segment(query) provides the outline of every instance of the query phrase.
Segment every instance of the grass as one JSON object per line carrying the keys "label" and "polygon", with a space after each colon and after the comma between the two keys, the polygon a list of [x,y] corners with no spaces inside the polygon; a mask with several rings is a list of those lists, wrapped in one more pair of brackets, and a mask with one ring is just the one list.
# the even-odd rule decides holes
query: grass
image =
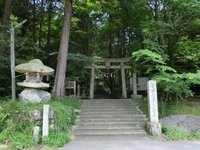
{"label": "grass", "polygon": [[[39,123],[32,118],[28,115],[30,110],[36,109],[38,110],[42,110],[42,108],[45,103],[40,103],[36,104],[30,103],[25,103],[17,101],[16,102],[10,101],[1,101],[0,112],[0,143],[9,144],[9,146],[13,149],[20,149],[34,146],[35,145],[32,133],[33,127],[36,125],[42,125],[41,120],[40,123]],[[78,114],[73,110],[81,108],[80,107],[80,103],[78,100],[70,98],[64,98],[62,101],[52,100],[46,103],[50,105],[50,108],[54,110],[54,129],[50,130],[49,136],[44,141],[40,141],[41,144],[45,144],[53,147],[57,147],[62,146],[67,142],[70,140],[70,130],[71,126],[75,123],[75,121]]]}
{"label": "grass", "polygon": [[[174,115],[191,115],[200,116],[200,108],[197,106],[193,106],[189,105],[185,102],[183,101],[179,101],[181,102],[171,102],[166,104],[165,106],[161,105],[161,102],[158,103],[159,111],[159,118],[163,118],[167,116]],[[146,114],[148,117],[148,101],[143,99],[136,99],[138,100],[134,100],[138,105],[145,115]]]}
{"label": "grass", "polygon": [[183,132],[182,130],[178,128],[174,128],[167,126],[163,126],[162,129],[162,133],[166,136],[167,140],[200,140],[200,132],[196,132],[188,133]]}
{"label": "grass", "polygon": [[[197,106],[193,106],[189,105],[185,102],[183,101],[179,101],[181,102],[174,102],[166,103],[165,107],[160,101],[158,105],[159,107],[159,118],[163,118],[172,115],[192,115],[199,116],[200,118],[200,108]],[[168,126],[162,126],[162,132],[166,137],[167,140],[200,140],[200,132],[184,133],[181,129],[177,128],[173,128]],[[138,104],[139,108],[143,111],[144,115],[145,113],[148,117],[148,102],[147,100],[139,99],[135,99],[137,100],[133,100]]]}

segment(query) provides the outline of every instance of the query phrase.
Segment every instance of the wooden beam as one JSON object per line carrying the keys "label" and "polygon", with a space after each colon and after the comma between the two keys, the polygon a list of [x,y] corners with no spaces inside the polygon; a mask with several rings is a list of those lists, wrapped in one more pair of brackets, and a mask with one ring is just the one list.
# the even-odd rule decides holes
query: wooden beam
{"label": "wooden beam", "polygon": [[121,63],[122,62],[126,62],[130,61],[131,57],[127,57],[129,58],[95,58],[94,61],[97,62],[107,62],[105,61],[113,62],[117,62]]}
{"label": "wooden beam", "polygon": [[[121,65],[113,65],[109,67],[101,65],[95,65],[94,67],[98,69],[120,69],[121,67]],[[126,65],[122,66],[125,68],[123,69],[129,69],[132,67],[127,65]],[[92,67],[93,66],[88,66],[85,68],[91,69]]]}

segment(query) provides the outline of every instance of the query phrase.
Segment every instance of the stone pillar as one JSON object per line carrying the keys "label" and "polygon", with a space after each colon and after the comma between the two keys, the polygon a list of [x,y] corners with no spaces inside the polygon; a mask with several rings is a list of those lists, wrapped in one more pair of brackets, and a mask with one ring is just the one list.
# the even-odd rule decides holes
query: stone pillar
{"label": "stone pillar", "polygon": [[94,97],[94,84],[95,70],[95,65],[93,64],[91,68],[91,77],[90,90],[90,99],[93,99]]}
{"label": "stone pillar", "polygon": [[40,127],[39,126],[35,126],[33,129],[33,136],[35,144],[38,144],[39,140],[39,137],[40,133],[39,135],[40,131]]}
{"label": "stone pillar", "polygon": [[132,77],[132,81],[133,93],[133,98],[137,98],[137,77],[136,73],[133,73]]}
{"label": "stone pillar", "polygon": [[44,105],[43,108],[43,117],[42,132],[42,138],[44,138],[48,136],[49,132],[49,105]]}
{"label": "stone pillar", "polygon": [[147,124],[147,129],[148,129],[150,134],[154,136],[159,136],[161,133],[161,126],[159,122],[158,113],[158,105],[157,94],[157,90],[156,81],[152,80],[148,81],[147,87],[148,97],[148,101],[149,117],[149,122]]}
{"label": "stone pillar", "polygon": [[124,63],[121,63],[121,71],[122,85],[122,90],[123,98],[127,98],[126,84],[125,72]]}

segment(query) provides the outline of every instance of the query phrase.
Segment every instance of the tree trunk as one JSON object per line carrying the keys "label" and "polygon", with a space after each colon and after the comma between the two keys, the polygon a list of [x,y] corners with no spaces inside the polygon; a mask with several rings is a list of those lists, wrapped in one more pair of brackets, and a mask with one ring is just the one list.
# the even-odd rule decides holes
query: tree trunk
{"label": "tree trunk", "polygon": [[59,99],[63,98],[65,93],[65,80],[66,70],[67,60],[68,50],[69,40],[70,28],[71,20],[72,8],[72,4],[73,0],[66,0],[64,12],[64,20],[62,29],[62,33],[61,38],[59,50],[57,61],[56,75],[55,80],[53,91],[54,96]]}
{"label": "tree trunk", "polygon": [[36,1],[34,0],[33,3],[33,39],[35,43],[36,41]]}
{"label": "tree trunk", "polygon": [[39,30],[39,48],[41,48],[41,45],[42,33],[43,20],[44,6],[44,0],[41,0],[40,13],[40,17]]}
{"label": "tree trunk", "polygon": [[[10,20],[11,6],[11,0],[5,0],[4,3],[3,14],[2,19],[1,21],[2,25],[6,25],[8,24]],[[3,54],[5,50],[5,46],[1,41],[0,43],[0,76],[2,73],[2,66],[1,66],[2,64]],[[6,32],[6,29],[2,28],[1,27],[0,32],[4,33],[2,32]]]}
{"label": "tree trunk", "polygon": [[[45,50],[46,48],[46,53],[49,54],[51,51],[51,35],[52,25],[51,27],[52,21],[52,13],[53,9],[52,11],[53,7],[52,9],[53,5],[52,7],[53,3],[52,0],[49,0],[48,16],[48,28],[47,39],[46,46]],[[48,55],[47,60],[47,64],[49,65],[50,63],[50,59]]]}
{"label": "tree trunk", "polygon": [[11,0],[5,0],[4,5],[3,16],[2,20],[2,24],[8,24],[10,19],[11,5]]}

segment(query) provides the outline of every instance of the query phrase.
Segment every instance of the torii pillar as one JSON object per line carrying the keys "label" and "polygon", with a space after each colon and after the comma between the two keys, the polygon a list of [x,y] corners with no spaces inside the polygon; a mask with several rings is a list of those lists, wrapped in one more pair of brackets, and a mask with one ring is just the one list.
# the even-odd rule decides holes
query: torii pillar
{"label": "torii pillar", "polygon": [[125,70],[124,64],[122,61],[121,63],[121,71],[122,85],[122,92],[123,98],[125,98],[126,100],[127,96],[126,85]]}
{"label": "torii pillar", "polygon": [[91,76],[90,89],[90,99],[93,99],[94,97],[94,84],[95,70],[95,64],[93,64],[91,68]]}

